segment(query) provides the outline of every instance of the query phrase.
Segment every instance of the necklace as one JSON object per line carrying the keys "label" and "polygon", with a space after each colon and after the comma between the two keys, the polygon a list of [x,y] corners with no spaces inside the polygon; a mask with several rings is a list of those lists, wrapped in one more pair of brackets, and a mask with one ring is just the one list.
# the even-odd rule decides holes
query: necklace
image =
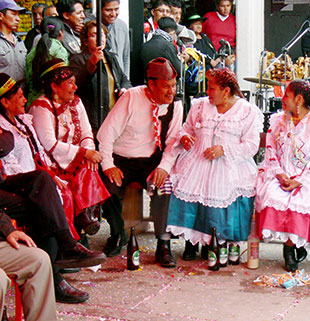
{"label": "necklace", "polygon": [[28,139],[30,136],[26,133],[28,132],[24,132],[21,128],[19,128],[13,123],[10,124],[16,129],[16,130],[19,134],[21,136],[26,139]]}
{"label": "necklace", "polygon": [[[307,162],[304,157],[305,156],[300,147],[299,148],[296,142],[295,135],[296,126],[293,119],[295,118],[293,117],[290,118],[289,127],[289,137],[291,138],[293,145],[293,161],[294,165],[300,168],[305,168],[307,164]],[[306,133],[305,137],[307,137],[307,134],[309,127],[310,118],[308,118],[306,126]],[[304,118],[304,117],[308,115],[308,113],[304,115],[300,120]]]}

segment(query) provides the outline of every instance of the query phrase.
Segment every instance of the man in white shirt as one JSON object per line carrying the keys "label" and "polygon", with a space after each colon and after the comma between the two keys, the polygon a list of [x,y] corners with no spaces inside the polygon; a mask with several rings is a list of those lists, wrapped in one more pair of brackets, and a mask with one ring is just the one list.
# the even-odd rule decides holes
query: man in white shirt
{"label": "man in white shirt", "polygon": [[[120,198],[127,185],[133,182],[138,182],[146,189],[147,182],[151,182],[158,188],[163,185],[175,161],[176,155],[172,148],[182,124],[183,110],[181,101],[174,102],[176,90],[176,71],[167,59],[161,57],[150,61],[146,68],[147,86],[139,86],[129,89],[118,101],[108,115],[98,132],[99,149],[103,156],[102,167],[104,173],[103,179],[112,196],[104,206],[104,214],[111,226],[111,236],[108,240],[107,247],[105,251],[108,256],[118,255],[121,251],[122,246],[126,244],[126,238],[124,234],[124,223],[121,217],[122,208]],[[156,259],[163,267],[176,267],[176,262],[170,251],[170,234],[166,232],[166,224],[169,195],[158,196],[156,190],[151,199],[151,215],[154,220],[155,233],[158,240],[156,252]]]}

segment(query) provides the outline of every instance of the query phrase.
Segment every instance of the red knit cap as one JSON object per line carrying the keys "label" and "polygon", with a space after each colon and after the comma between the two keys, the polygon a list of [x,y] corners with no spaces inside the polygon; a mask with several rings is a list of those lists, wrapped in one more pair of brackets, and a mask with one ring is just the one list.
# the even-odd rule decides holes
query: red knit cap
{"label": "red knit cap", "polygon": [[170,61],[165,58],[161,57],[152,60],[148,63],[146,72],[147,74],[148,80],[149,78],[164,79],[169,80],[177,77],[177,73],[176,71],[170,62]]}

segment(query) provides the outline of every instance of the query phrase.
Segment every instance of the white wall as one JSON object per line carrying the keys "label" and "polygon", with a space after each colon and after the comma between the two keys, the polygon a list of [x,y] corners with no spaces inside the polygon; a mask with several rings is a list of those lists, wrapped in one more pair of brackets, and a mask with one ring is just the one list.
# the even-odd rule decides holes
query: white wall
{"label": "white wall", "polygon": [[[120,0],[120,11],[119,18],[126,22],[127,26],[129,26],[129,0]],[[137,0],[133,0],[135,1]]]}
{"label": "white wall", "polygon": [[[236,12],[237,34],[237,76],[239,84],[242,90],[250,90],[252,95],[257,91],[256,84],[243,80],[244,77],[257,77],[259,70],[260,55],[264,47],[264,0],[236,0]],[[250,101],[254,101],[253,97]]]}

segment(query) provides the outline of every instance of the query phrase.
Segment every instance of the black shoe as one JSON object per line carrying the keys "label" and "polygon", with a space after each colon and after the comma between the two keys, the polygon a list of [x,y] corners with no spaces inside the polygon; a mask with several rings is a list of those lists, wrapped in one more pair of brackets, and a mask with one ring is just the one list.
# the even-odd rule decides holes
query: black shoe
{"label": "black shoe", "polygon": [[156,247],[155,257],[157,262],[161,264],[162,267],[171,268],[177,267],[176,266],[176,261],[172,255],[171,252],[170,245],[170,241],[158,239],[157,248]]}
{"label": "black shoe", "polygon": [[56,302],[65,303],[80,303],[84,302],[89,299],[89,296],[87,292],[82,291],[75,288],[69,283],[64,279],[56,286],[55,287],[55,292]]}
{"label": "black shoe", "polygon": [[208,256],[209,246],[207,245],[203,245],[201,248],[201,258],[204,260],[208,260]]}
{"label": "black shoe", "polygon": [[186,241],[185,245],[185,249],[183,255],[183,260],[188,261],[195,260],[197,257],[196,251],[197,253],[199,250],[199,243],[197,243],[194,247],[190,241]]}
{"label": "black shoe", "polygon": [[82,244],[82,245],[88,249],[90,249],[89,243],[88,240],[86,233],[82,233],[84,234],[80,234],[80,240],[79,238],[78,243]]}
{"label": "black shoe", "polygon": [[7,314],[7,308],[5,305],[3,309],[2,320],[0,321],[9,321]]}
{"label": "black shoe", "polygon": [[92,206],[92,207],[86,209],[75,218],[75,225],[78,231],[83,229],[88,235],[92,235],[96,234],[99,230],[100,228],[100,224],[94,214],[94,212],[97,208],[96,206]]}
{"label": "black shoe", "polygon": [[301,248],[296,248],[296,252],[297,260],[296,258],[297,263],[299,263],[303,261],[305,258],[306,260],[307,254],[307,250],[303,247],[299,247]]}
{"label": "black shoe", "polygon": [[57,257],[54,264],[62,268],[72,268],[83,267],[94,266],[102,263],[107,259],[104,253],[97,252],[89,250],[79,243],[76,243],[75,247],[70,249],[59,249]]}
{"label": "black shoe", "polygon": [[128,244],[128,241],[129,239],[127,231],[124,230],[123,233],[110,236],[107,241],[107,243],[104,249],[105,254],[109,257],[113,257],[119,255],[121,252],[123,247]]}
{"label": "black shoe", "polygon": [[295,254],[295,247],[293,246],[289,246],[285,244],[284,243],[283,250],[283,254],[285,261],[285,267],[286,271],[290,272],[294,272],[298,269],[298,265],[296,261]]}
{"label": "black shoe", "polygon": [[80,272],[81,269],[79,268],[63,268],[59,270],[59,273],[63,274],[67,274],[76,273]]}

